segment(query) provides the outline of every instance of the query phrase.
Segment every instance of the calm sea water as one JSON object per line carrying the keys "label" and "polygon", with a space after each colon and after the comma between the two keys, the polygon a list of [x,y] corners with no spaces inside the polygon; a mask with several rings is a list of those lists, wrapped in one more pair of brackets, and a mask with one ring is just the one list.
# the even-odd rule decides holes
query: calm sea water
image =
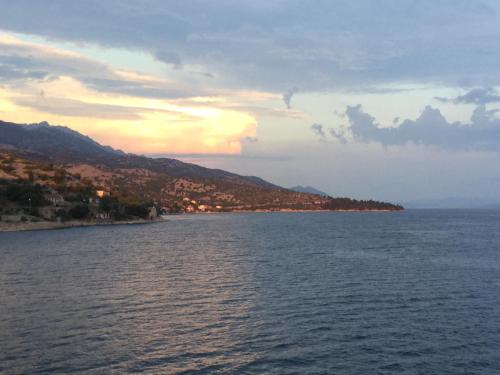
{"label": "calm sea water", "polygon": [[210,373],[253,374],[500,374],[500,211],[449,211],[408,211],[401,213],[276,213],[179,216],[166,222],[144,226],[121,226],[0,234],[0,374]]}

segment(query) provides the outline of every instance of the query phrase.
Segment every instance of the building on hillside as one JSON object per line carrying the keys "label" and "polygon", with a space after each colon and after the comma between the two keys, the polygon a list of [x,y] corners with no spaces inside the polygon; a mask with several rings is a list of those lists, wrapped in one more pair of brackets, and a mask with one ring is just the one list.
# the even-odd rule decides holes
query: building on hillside
{"label": "building on hillside", "polygon": [[90,204],[94,204],[95,205],[100,203],[100,199],[96,196],[97,197],[91,197],[88,199],[88,203]]}
{"label": "building on hillside", "polygon": [[97,190],[96,193],[97,197],[102,199],[103,198],[109,196],[110,196],[110,192],[105,190]]}
{"label": "building on hillside", "polygon": [[54,191],[55,192],[51,192],[45,196],[45,199],[50,202],[53,206],[59,206],[64,204],[65,202],[63,196],[58,193]]}
{"label": "building on hillside", "polygon": [[111,216],[109,212],[104,212],[100,211],[94,215],[97,222],[98,221],[106,221],[111,219]]}

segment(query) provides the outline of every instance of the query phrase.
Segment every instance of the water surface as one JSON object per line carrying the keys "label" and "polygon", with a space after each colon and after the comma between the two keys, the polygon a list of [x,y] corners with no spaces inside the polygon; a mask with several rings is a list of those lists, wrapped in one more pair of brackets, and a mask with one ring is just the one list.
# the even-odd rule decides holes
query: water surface
{"label": "water surface", "polygon": [[275,213],[178,216],[168,222],[142,226],[117,226],[0,234],[0,374],[214,373],[261,374],[500,374],[500,211],[409,211],[398,213]]}

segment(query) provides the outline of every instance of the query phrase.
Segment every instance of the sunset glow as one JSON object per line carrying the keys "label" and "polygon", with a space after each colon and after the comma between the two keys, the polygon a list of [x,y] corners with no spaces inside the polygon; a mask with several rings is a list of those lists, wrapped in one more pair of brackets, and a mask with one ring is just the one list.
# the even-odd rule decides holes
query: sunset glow
{"label": "sunset glow", "polygon": [[[90,84],[85,84],[77,72],[75,76],[61,75],[40,80],[29,79],[21,83],[5,84],[0,90],[0,115],[3,120],[22,123],[47,121],[52,124],[64,125],[90,136],[102,143],[116,148],[138,153],[216,153],[237,154],[241,152],[241,140],[247,137],[256,137],[257,120],[246,112],[210,106],[211,103],[225,103],[233,99],[222,96],[214,97],[187,97],[183,103],[177,100],[142,96],[125,95],[119,92],[113,93],[96,89]],[[13,48],[18,53],[23,55],[35,53],[45,59],[62,58],[61,64],[71,63],[74,59],[84,66],[100,64],[74,52],[25,42],[15,37],[5,34],[0,34],[0,47]],[[110,66],[106,66],[110,76],[119,81],[120,85],[136,85],[140,88],[160,90],[176,84],[164,79],[131,71],[115,70]],[[267,99],[269,95],[251,92],[247,93],[235,92],[235,97],[244,98],[247,94],[252,101]],[[63,66],[68,72],[75,71],[78,67]]]}

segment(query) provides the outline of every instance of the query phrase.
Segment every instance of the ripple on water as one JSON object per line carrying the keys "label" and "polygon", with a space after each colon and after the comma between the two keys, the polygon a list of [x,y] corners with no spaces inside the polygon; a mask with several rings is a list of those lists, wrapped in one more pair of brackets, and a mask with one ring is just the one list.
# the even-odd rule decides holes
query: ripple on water
{"label": "ripple on water", "polygon": [[189,373],[390,374],[500,374],[500,299],[498,270],[500,266],[500,211],[409,211],[396,214],[331,213],[259,214],[187,216],[154,226],[77,228],[63,231],[0,234],[0,374],[58,373],[92,374],[111,373]]}

